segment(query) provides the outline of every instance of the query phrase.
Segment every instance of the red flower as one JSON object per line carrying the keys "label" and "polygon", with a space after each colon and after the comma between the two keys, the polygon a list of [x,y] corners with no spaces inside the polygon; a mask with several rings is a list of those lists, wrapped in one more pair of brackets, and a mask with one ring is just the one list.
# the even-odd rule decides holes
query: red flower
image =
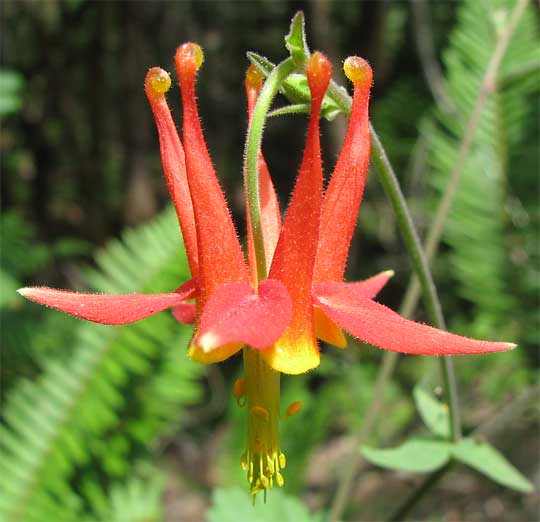
{"label": "red flower", "polygon": [[[294,374],[304,372],[320,364],[316,336],[341,348],[347,345],[341,328],[362,340],[385,349],[406,353],[437,355],[480,353],[506,350],[516,346],[509,343],[478,341],[462,337],[407,320],[372,299],[393,274],[389,270],[363,282],[342,283],[350,243],[362,198],[369,159],[368,101],[372,78],[371,68],[362,58],[352,57],[345,62],[345,72],[354,85],[353,105],[345,141],[329,184],[324,194],[319,137],[319,117],[321,104],[331,76],[330,64],[322,54],[316,53],[310,60],[307,73],[312,96],[312,107],[304,157],[285,220],[282,226],[276,195],[262,153],[259,158],[261,207],[266,260],[270,267],[269,278],[257,283],[252,236],[248,214],[248,265],[245,259],[203,137],[195,96],[196,74],[204,58],[199,45],[188,43],[179,47],[175,58],[181,88],[183,108],[183,146],[179,137],[165,98],[171,82],[168,74],[160,68],[151,68],[146,77],[145,90],[156,121],[166,182],[177,213],[193,278],[175,291],[161,294],[103,295],[78,293],[39,287],[22,289],[18,292],[29,299],[86,320],[113,325],[131,323],[171,307],[177,320],[188,323],[196,322],[194,341],[190,348],[191,358],[206,363],[220,361],[235,353],[244,345],[260,350],[265,361],[277,371]],[[251,67],[245,80],[250,118],[263,78]]]}
{"label": "red flower", "polygon": [[[259,150],[259,194],[265,262],[269,269],[268,278],[259,281],[251,217],[247,212],[247,264],[202,134],[195,94],[196,76],[204,57],[198,44],[187,43],[178,48],[175,59],[183,103],[183,146],[164,97],[171,83],[168,73],[158,68],[150,69],[146,77],[145,90],[156,121],[165,178],[179,220],[192,278],[173,292],[156,294],[108,295],[86,294],[37,287],[18,290],[26,298],[83,319],[113,325],[132,323],[171,307],[178,321],[196,324],[189,354],[195,360],[205,363],[222,361],[243,348],[245,376],[232,387],[235,397],[248,408],[248,447],[241,460],[254,493],[285,481],[280,471],[287,464],[279,443],[279,373],[298,374],[317,367],[320,360],[317,338],[344,349],[346,341],[341,329],[364,341],[384,349],[405,353],[440,355],[495,352],[514,348],[514,344],[473,340],[410,321],[372,300],[393,274],[389,270],[364,281],[343,283],[348,252],[363,194],[370,153],[368,105],[373,72],[367,63],[358,56],[347,59],[343,68],[354,85],[353,104],[346,137],[329,185],[324,192],[319,135],[320,107],[331,78],[331,65],[321,53],[315,53],[307,63],[306,73],[311,94],[311,111],[305,150],[292,196],[283,225],[275,192],[263,155]],[[251,66],[245,79],[250,121],[262,84],[262,76]],[[287,415],[293,415],[302,405],[298,401],[288,406]]]}
{"label": "red flower", "polygon": [[[353,105],[345,141],[329,184],[323,196],[318,122],[320,106],[330,78],[330,64],[317,52],[309,63],[308,79],[312,95],[312,109],[306,146],[300,172],[274,254],[273,238],[280,219],[275,217],[275,196],[262,156],[260,162],[260,177],[261,193],[266,194],[261,210],[263,223],[267,223],[265,231],[265,253],[270,267],[269,278],[282,281],[292,299],[292,319],[280,338],[271,346],[263,347],[262,356],[269,366],[283,373],[299,374],[318,366],[320,359],[316,337],[342,348],[347,345],[341,329],[364,341],[384,349],[405,353],[433,355],[473,354],[507,350],[516,346],[510,343],[479,341],[459,336],[405,319],[373,299],[394,273],[387,271],[361,282],[351,283],[342,282],[350,244],[362,198],[369,161],[370,145],[368,118],[368,103],[373,74],[369,64],[359,57],[349,57],[344,64],[345,72],[354,85]],[[224,342],[245,342],[241,334],[235,336],[229,326],[238,319],[234,306],[230,308],[227,321],[212,321],[211,316],[219,317],[221,307],[214,308],[211,299],[196,342],[208,352]],[[253,245],[250,238],[248,251],[252,260]]]}

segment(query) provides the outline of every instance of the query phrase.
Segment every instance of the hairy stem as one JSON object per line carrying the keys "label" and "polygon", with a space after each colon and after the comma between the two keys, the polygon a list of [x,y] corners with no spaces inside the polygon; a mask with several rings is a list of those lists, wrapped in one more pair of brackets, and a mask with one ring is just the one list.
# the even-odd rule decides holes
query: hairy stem
{"label": "hairy stem", "polygon": [[261,223],[261,216],[259,190],[259,180],[258,161],[265,121],[272,102],[283,82],[294,69],[294,63],[292,58],[288,58],[275,67],[268,76],[259,95],[248,131],[245,150],[245,157],[247,185],[246,186],[249,212],[251,223],[256,261],[258,281],[264,280],[267,276],[263,234]]}

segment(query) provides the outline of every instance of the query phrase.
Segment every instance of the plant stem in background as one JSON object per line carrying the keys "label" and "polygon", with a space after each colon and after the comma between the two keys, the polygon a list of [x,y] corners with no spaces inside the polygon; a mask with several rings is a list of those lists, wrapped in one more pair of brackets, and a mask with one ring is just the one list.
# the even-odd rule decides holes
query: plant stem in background
{"label": "plant stem in background", "polygon": [[248,131],[245,150],[246,172],[246,185],[248,204],[252,230],[257,269],[257,276],[259,281],[266,279],[267,275],[264,247],[263,233],[261,225],[261,217],[259,193],[259,180],[258,161],[265,121],[271,104],[282,83],[295,67],[292,58],[288,58],[275,67],[267,78],[259,95]]}
{"label": "plant stem in background", "polygon": [[[490,95],[494,93],[496,86],[497,74],[511,37],[515,30],[528,4],[528,0],[519,0],[509,18],[508,25],[499,33],[499,37],[482,82],[479,93],[464,132],[458,151],[458,156],[450,175],[442,198],[435,213],[435,217],[426,237],[425,248],[425,254],[429,262],[433,258],[438,248],[447,218],[458,188],[461,177],[464,170],[465,162],[469,154],[480,119],[482,111]],[[406,291],[404,301],[406,309],[415,310],[423,286],[417,277],[413,277]]]}
{"label": "plant stem in background", "polygon": [[[532,406],[537,403],[540,386],[536,385],[529,388],[508,404],[496,415],[490,418],[484,423],[474,430],[471,436],[476,437],[481,436],[487,438],[491,437],[514,425],[514,421],[517,419]],[[404,501],[394,512],[389,518],[389,522],[405,520],[407,516],[418,503],[427,491],[428,492],[453,466],[453,462],[449,463],[427,476],[422,482]]]}
{"label": "plant stem in background", "polygon": [[[459,151],[458,160],[450,177],[446,191],[436,213],[436,218],[427,236],[433,246],[426,249],[426,256],[428,260],[432,258],[438,244],[447,215],[457,188],[465,160],[469,152],[482,109],[489,95],[494,89],[496,76],[510,39],[528,3],[528,0],[519,0],[509,18],[508,26],[499,33],[499,39],[486,71],[484,80],[464,135]],[[349,462],[349,466],[341,476],[337,491],[330,510],[329,520],[334,521],[340,518],[353,483],[354,476],[362,458],[357,448],[369,437],[384,402],[384,391],[393,374],[398,354],[389,352],[384,354],[377,376],[374,392],[374,399],[368,408],[363,426],[356,435],[353,446],[355,451]],[[426,283],[416,274],[409,285],[400,309],[403,316],[411,316],[415,309],[422,289],[426,298]],[[347,94],[335,84],[331,84],[329,93],[346,114],[350,111],[350,101]],[[380,157],[380,167],[391,166],[385,155]],[[450,383],[456,384],[450,370],[450,375],[444,373]],[[382,146],[377,138],[374,142],[374,149]],[[379,171],[382,176],[385,171]]]}
{"label": "plant stem in background", "polygon": [[[422,283],[425,303],[431,319],[436,326],[444,329],[445,325],[440,304],[428,264],[422,249],[421,244],[405,200],[390,162],[374,128],[371,125],[372,149],[372,157],[379,173],[381,181],[395,211],[401,233],[413,265]],[[397,359],[397,353],[385,354],[378,374],[374,392],[374,399],[369,408],[363,426],[355,438],[353,445],[355,452],[341,477],[335,497],[330,510],[329,520],[333,522],[339,519],[345,507],[358,465],[361,459],[358,447],[370,434],[383,402],[384,390],[392,375]],[[455,385],[447,385],[455,383],[450,360],[446,357],[442,357],[445,373],[444,384],[448,399],[448,406],[452,421],[453,434],[460,432],[458,413],[457,391]],[[347,96],[345,92],[338,88],[334,92],[338,92],[341,99]]]}

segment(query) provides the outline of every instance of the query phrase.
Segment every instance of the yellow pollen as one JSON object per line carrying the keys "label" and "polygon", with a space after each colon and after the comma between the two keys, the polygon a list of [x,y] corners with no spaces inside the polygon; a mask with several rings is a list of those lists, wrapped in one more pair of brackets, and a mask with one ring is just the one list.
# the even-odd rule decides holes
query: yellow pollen
{"label": "yellow pollen", "polygon": [[343,67],[344,72],[348,79],[354,83],[364,80],[368,77],[369,65],[366,60],[360,57],[356,56],[349,56],[345,61]]}
{"label": "yellow pollen", "polygon": [[292,416],[294,415],[302,408],[303,404],[301,401],[295,401],[288,406],[286,410],[286,416]]}

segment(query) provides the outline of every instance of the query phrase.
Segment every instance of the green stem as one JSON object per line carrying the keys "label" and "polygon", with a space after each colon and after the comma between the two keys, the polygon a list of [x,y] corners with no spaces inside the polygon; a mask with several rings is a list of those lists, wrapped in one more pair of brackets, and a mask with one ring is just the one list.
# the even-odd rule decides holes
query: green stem
{"label": "green stem", "polygon": [[246,180],[247,199],[252,231],[256,261],[258,279],[263,281],[267,276],[263,232],[261,224],[261,217],[259,191],[259,175],[258,166],[259,152],[261,148],[264,125],[269,109],[274,98],[286,77],[294,70],[294,63],[292,59],[288,58],[275,67],[267,78],[257,100],[250,126],[249,126],[245,150]]}
{"label": "green stem", "polygon": [[[383,146],[374,128],[370,124],[373,162],[377,169],[381,183],[393,207],[401,234],[420,284],[426,309],[432,324],[441,329],[447,329],[437,292],[426,257],[403,194],[396,176]],[[457,393],[457,387],[451,357],[441,357],[440,362],[445,392],[451,423],[451,432],[453,440],[458,440],[461,435],[461,425],[459,415],[459,403]],[[336,84],[332,83],[329,89],[329,94],[344,112],[350,113],[351,105],[351,100],[348,94]],[[407,310],[408,316],[412,311]],[[404,308],[409,308],[406,304]]]}
{"label": "green stem", "polygon": [[[405,245],[421,286],[426,309],[432,323],[439,328],[445,329],[445,323],[440,303],[428,263],[406,202],[391,164],[380,140],[374,128],[370,124],[370,129],[372,141],[372,158],[377,170],[384,189],[392,204]],[[461,435],[457,389],[452,362],[449,357],[440,357],[444,386],[451,422],[452,438],[457,441]],[[339,519],[343,511],[360,457],[352,459],[340,483],[330,511],[329,520],[334,521]],[[351,108],[351,99],[344,89],[332,82],[329,88],[328,94],[345,113],[349,115]],[[377,385],[382,391],[390,378],[397,358],[395,354],[387,353],[383,359],[383,365],[380,371]],[[379,409],[379,404],[375,404],[370,409],[371,417],[376,417]],[[360,436],[363,440],[368,432],[367,428]]]}

